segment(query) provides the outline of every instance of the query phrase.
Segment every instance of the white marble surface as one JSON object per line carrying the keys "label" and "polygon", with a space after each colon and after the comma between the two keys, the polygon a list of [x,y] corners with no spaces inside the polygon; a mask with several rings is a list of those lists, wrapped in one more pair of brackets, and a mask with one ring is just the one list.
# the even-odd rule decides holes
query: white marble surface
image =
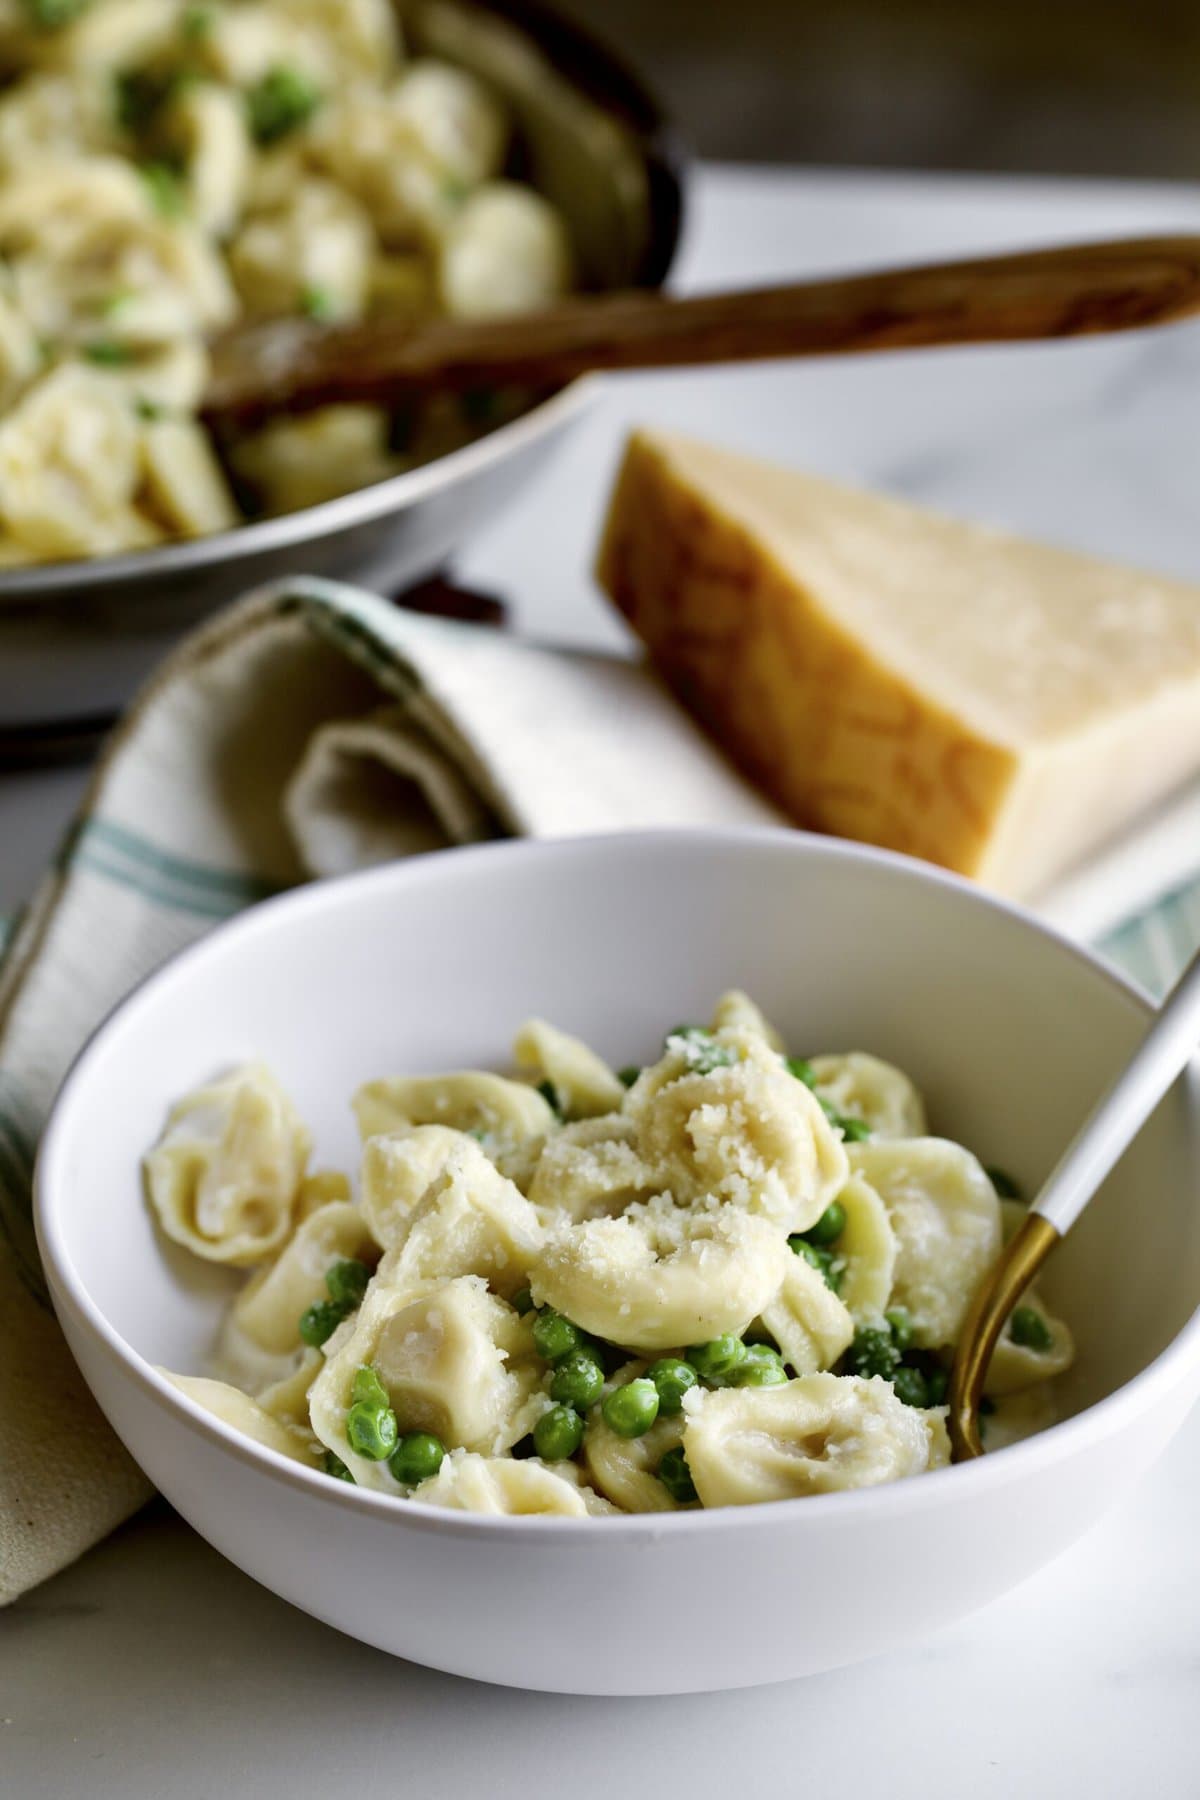
{"label": "white marble surface", "polygon": [[[1200,1788],[1197,1732],[1200,1420],[1196,1415],[1139,1493],[1074,1550],[1000,1604],[907,1653],[798,1685],[700,1699],[588,1702],[484,1689],[397,1663],[331,1632],[254,1586],[159,1505],[52,1583],[0,1614],[0,1792],[14,1800],[202,1800],[347,1791],[371,1800],[409,1790],[440,1800],[481,1782],[496,1800],[554,1786],[578,1796],[685,1794],[691,1800],[851,1789],[866,1800],[958,1800],[967,1793],[1025,1800],[1122,1800],[1135,1791],[1163,1800],[1193,1800]],[[464,574],[513,598],[521,626],[549,638],[616,646],[624,640],[586,579],[605,477],[629,420],[652,419],[1054,538],[1200,578],[1195,407],[1200,387],[1200,328],[1116,342],[634,379],[610,389],[545,480],[462,560]],[[687,280],[713,285],[823,268],[1094,235],[1197,227],[1200,193],[1151,187],[942,178],[709,171],[699,186],[686,262]],[[0,776],[0,912],[25,897],[82,788],[81,771]],[[563,1631],[586,1629],[563,1592]],[[736,1620],[713,1620],[713,1633],[737,1632]]]}

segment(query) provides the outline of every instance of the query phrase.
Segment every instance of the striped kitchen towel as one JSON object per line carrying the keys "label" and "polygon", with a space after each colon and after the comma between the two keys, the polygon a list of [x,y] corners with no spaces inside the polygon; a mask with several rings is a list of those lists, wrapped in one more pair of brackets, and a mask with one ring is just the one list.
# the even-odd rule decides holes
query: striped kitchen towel
{"label": "striped kitchen towel", "polygon": [[[184,644],[143,694],[105,750],[72,833],[10,940],[0,968],[0,1603],[12,1598],[75,1558],[136,1508],[149,1489],[97,1410],[56,1328],[36,1252],[29,1201],[33,1152],[56,1089],[81,1042],[122,995],[166,958],[242,907],[296,883],[425,850],[509,834],[553,835],[678,824],[778,823],[774,810],[745,784],[637,663],[543,650],[490,631],[404,613],[361,591],[308,579],[250,596]],[[1200,880],[1119,929],[1106,946],[1148,985],[1161,988],[1200,933]]]}

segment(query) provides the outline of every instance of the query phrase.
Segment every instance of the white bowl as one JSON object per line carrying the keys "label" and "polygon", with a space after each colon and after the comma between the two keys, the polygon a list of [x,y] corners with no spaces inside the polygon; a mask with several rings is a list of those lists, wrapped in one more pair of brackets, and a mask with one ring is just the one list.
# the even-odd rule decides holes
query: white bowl
{"label": "white bowl", "polygon": [[1175,1431],[1200,1385],[1200,1080],[1180,1082],[1056,1258],[1049,1290],[1080,1341],[1062,1424],[992,1458],[883,1488],[740,1509],[593,1520],[476,1518],[355,1490],[255,1447],[181,1396],[153,1368],[199,1371],[233,1279],[165,1243],[141,1198],[137,1165],[173,1098],[232,1060],[259,1055],[275,1067],[315,1130],[321,1162],[352,1166],[356,1142],[347,1100],[357,1083],[383,1072],[504,1063],[513,1030],[530,1012],[548,1015],[622,1064],[651,1056],[666,1026],[705,1014],[721,988],[738,984],[758,998],[798,1051],[866,1047],[910,1069],[927,1096],[935,1125],[1035,1186],[1146,1024],[1148,1002],[1105,967],[1011,908],[913,861],[789,833],[706,832],[504,845],[439,854],[303,891],[257,908],[173,962],[123,1005],[89,1044],[63,1087],[38,1163],[38,1229],[55,1305],[72,1350],[113,1426],[173,1505],[226,1556],[281,1596],[365,1642],[434,1667],[499,1683],[573,1693],[668,1693],[755,1684],[831,1668],[904,1643],[991,1600],[1062,1550],[1119,1498]]}

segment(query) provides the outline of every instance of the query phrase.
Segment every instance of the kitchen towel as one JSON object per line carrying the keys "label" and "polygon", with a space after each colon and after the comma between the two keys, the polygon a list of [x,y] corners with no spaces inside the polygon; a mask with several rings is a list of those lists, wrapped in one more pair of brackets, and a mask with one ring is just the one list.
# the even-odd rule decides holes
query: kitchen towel
{"label": "kitchen towel", "polygon": [[[100,1415],[58,1332],[37,1254],[31,1216],[32,1155],[57,1086],[85,1037],[128,990],[175,952],[245,906],[294,884],[425,850],[514,834],[546,836],[659,826],[780,823],[775,810],[741,780],[639,663],[542,649],[493,631],[405,613],[357,589],[305,578],[250,596],[187,641],[153,679],[110,742],[58,860],[13,932],[0,969],[0,1604],[77,1558],[138,1506],[150,1490]],[[1125,924],[1113,945],[1147,984],[1161,987],[1200,934],[1200,881]]]}

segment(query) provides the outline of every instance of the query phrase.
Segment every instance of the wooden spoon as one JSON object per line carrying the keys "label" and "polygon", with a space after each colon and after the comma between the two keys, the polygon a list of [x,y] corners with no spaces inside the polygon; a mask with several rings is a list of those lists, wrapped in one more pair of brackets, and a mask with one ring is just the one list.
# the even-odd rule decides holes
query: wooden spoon
{"label": "wooden spoon", "polygon": [[968,1460],[982,1454],[977,1412],[984,1379],[1005,1320],[1051,1251],[1072,1226],[1148,1118],[1200,1048],[1200,956],[1198,952],[1164,1002],[1133,1055],[1066,1149],[1002,1256],[974,1298],[957,1345],[950,1389],[949,1425],[954,1461]]}
{"label": "wooden spoon", "polygon": [[432,320],[413,325],[382,321],[334,326],[288,319],[234,330],[216,341],[204,412],[212,424],[247,425],[276,413],[301,411],[333,402],[389,402],[423,389],[466,390],[503,386],[555,387],[589,372],[1079,336],[1150,326],[1187,317],[1200,310],[1200,236],[1173,236],[1097,243],[823,279],[779,287],[678,298],[644,290],[573,298],[542,312],[481,320]]}

